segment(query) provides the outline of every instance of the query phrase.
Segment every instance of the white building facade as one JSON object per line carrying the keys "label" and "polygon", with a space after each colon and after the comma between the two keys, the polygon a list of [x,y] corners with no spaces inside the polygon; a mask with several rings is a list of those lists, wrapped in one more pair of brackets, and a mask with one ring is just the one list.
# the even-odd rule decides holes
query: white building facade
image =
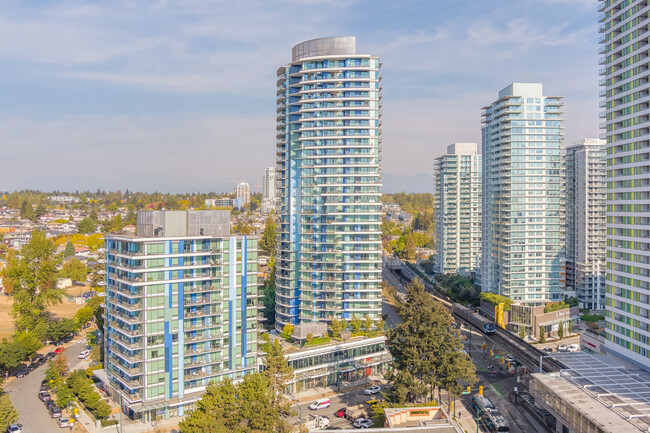
{"label": "white building facade", "polygon": [[441,273],[455,273],[465,276],[475,275],[480,265],[481,245],[481,156],[476,143],[455,143],[448,146],[447,153],[434,161],[435,202],[434,209],[434,217],[436,221],[436,244],[439,252],[435,257],[436,269]]}
{"label": "white building facade", "polygon": [[381,262],[380,161],[381,107],[380,62],[377,56],[357,53],[355,37],[334,37],[308,41],[294,46],[291,62],[279,68],[277,74],[277,180],[279,201],[278,252],[276,259],[276,326],[281,329],[285,325],[368,316],[374,320],[381,319]]}
{"label": "white building facade", "polygon": [[601,107],[605,109],[599,114],[604,120],[607,160],[607,243],[606,332],[607,338],[605,350],[650,370],[650,147],[648,80],[650,76],[647,55],[647,42],[649,37],[648,18],[650,7],[646,2],[623,0],[608,0],[599,2],[600,18],[600,54],[602,95]]}
{"label": "white building facade", "polygon": [[269,167],[265,169],[262,181],[262,185],[263,189],[262,191],[263,195],[261,206],[263,212],[268,213],[272,211],[276,211],[277,198],[276,187],[276,167]]}
{"label": "white building facade", "polygon": [[594,139],[582,139],[567,147],[565,160],[566,164],[566,273],[567,289],[575,291],[582,309],[604,309],[605,299],[606,215],[605,144],[604,140]]}
{"label": "white building facade", "polygon": [[237,199],[241,199],[241,204],[245,205],[250,203],[250,186],[248,183],[244,182],[240,182],[235,188],[235,192],[236,196]]}
{"label": "white building facade", "polygon": [[482,145],[483,182],[482,201],[482,253],[480,283],[483,291],[497,293],[510,298],[516,302],[532,306],[563,299],[564,295],[565,193],[564,177],[562,97],[543,96],[542,83],[513,83],[499,92],[498,99],[483,109]]}

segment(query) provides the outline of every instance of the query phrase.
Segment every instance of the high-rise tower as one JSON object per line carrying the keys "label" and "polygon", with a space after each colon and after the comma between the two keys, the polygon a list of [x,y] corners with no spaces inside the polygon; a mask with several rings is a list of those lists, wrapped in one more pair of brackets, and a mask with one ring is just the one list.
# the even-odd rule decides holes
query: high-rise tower
{"label": "high-rise tower", "polygon": [[541,83],[513,83],[499,92],[498,99],[483,109],[482,146],[483,181],[482,202],[482,258],[480,283],[483,291],[492,292],[509,297],[518,303],[536,305],[563,299],[563,283],[559,280],[564,258],[562,250],[565,242],[565,196],[564,187],[562,97],[543,96]]}
{"label": "high-rise tower", "polygon": [[277,199],[276,180],[276,171],[275,167],[267,167],[264,172],[262,186],[262,193],[263,195],[261,207],[262,207],[262,212],[268,212],[276,210]]}
{"label": "high-rise tower", "polygon": [[381,318],[381,296],[380,165],[381,105],[380,62],[377,56],[356,53],[355,37],[334,37],[311,40],[293,47],[292,61],[277,70],[277,175],[279,210],[278,251],[276,266],[276,323],[279,328],[289,324],[368,316],[375,320]]}
{"label": "high-rise tower", "polygon": [[605,293],[605,248],[606,244],[605,189],[605,148],[603,140],[593,139],[582,139],[567,147],[566,154],[566,213],[567,217],[566,234],[566,266],[567,288],[575,290],[581,308],[594,309],[604,309]]}
{"label": "high-rise tower", "polygon": [[437,271],[443,273],[455,273],[468,276],[475,274],[479,267],[481,246],[481,156],[476,143],[455,143],[448,146],[447,153],[434,161],[434,177],[436,197],[434,215],[436,222],[436,240],[438,253],[435,257]]}
{"label": "high-rise tower", "polygon": [[648,39],[650,35],[647,20],[650,9],[646,1],[612,0],[601,1],[599,7],[600,13],[600,63],[603,67],[600,71],[603,97],[601,117],[605,119],[607,164],[607,265],[606,308],[607,334],[606,349],[650,370],[650,157],[650,109],[648,55]]}

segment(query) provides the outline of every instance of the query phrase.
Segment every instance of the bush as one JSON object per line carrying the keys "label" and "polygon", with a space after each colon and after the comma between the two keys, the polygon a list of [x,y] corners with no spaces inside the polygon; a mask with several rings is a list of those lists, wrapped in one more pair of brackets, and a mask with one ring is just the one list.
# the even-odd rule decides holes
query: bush
{"label": "bush", "polygon": [[581,320],[585,322],[595,322],[605,320],[605,317],[601,315],[594,315],[586,314],[581,316]]}
{"label": "bush", "polygon": [[114,419],[102,419],[101,422],[102,427],[107,427],[111,426],[119,424],[118,423],[118,421]]}
{"label": "bush", "polygon": [[548,313],[557,311],[570,308],[568,304],[567,304],[563,301],[559,301],[561,302],[547,302],[544,308],[544,313]]}
{"label": "bush", "polygon": [[504,303],[504,311],[510,311],[513,300],[504,296],[499,295],[494,293],[486,292],[482,292],[480,295],[480,299],[486,302],[491,305],[496,306],[501,303]]}

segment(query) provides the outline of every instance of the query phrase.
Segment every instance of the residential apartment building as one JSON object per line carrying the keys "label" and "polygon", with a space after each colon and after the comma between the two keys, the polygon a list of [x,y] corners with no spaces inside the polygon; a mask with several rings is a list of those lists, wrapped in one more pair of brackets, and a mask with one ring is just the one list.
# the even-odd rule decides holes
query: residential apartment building
{"label": "residential apartment building", "polygon": [[205,207],[231,207],[239,209],[243,204],[242,198],[216,198],[214,199],[205,199],[204,202]]}
{"label": "residential apartment building", "polygon": [[248,236],[230,236],[228,211],[139,211],[137,218],[137,236],[126,233],[111,233],[106,235],[106,256],[105,371],[114,394],[122,399],[125,413],[144,422],[153,421],[158,415],[181,416],[201,396],[209,382],[227,377],[235,379],[258,369],[257,336],[257,238]]}
{"label": "residential apartment building", "polygon": [[647,1],[601,0],[599,4],[600,38],[600,54],[602,95],[601,107],[605,109],[600,114],[604,120],[607,160],[607,266],[606,309],[607,333],[606,350],[650,370],[650,230],[650,130],[648,126],[650,111],[648,56],[648,17],[650,6]]}
{"label": "residential apartment building", "polygon": [[261,206],[263,212],[267,213],[276,210],[277,199],[276,182],[276,171],[275,167],[267,167],[264,172],[262,186],[262,190],[263,196]]}
{"label": "residential apartment building", "polygon": [[245,205],[249,203],[250,203],[250,186],[248,183],[244,182],[239,182],[235,189],[236,198],[241,200],[242,204]]}
{"label": "residential apartment building", "polygon": [[591,309],[604,309],[605,299],[606,215],[605,144],[604,140],[594,139],[582,139],[567,147],[565,160],[566,164],[566,283],[568,291],[574,290],[582,308]]}
{"label": "residential apartment building", "polygon": [[381,256],[380,169],[381,105],[380,62],[377,56],[357,53],[355,37],[335,37],[310,40],[293,47],[292,61],[277,70],[277,177],[279,208],[277,272],[276,277],[276,327],[281,328],[286,324],[368,316],[377,321],[381,316]]}
{"label": "residential apartment building", "polygon": [[434,218],[436,222],[436,244],[439,252],[435,257],[436,270],[441,273],[454,273],[466,276],[475,275],[480,265],[481,239],[481,157],[478,153],[477,143],[455,143],[448,146],[447,153],[434,161],[434,181],[436,200],[434,200]]}
{"label": "residential apartment building", "polygon": [[561,281],[561,263],[564,259],[565,227],[565,202],[562,97],[543,96],[542,83],[513,83],[500,91],[497,100],[483,109],[482,146],[483,183],[482,198],[482,251],[480,283],[483,291],[496,293],[509,297],[518,303],[534,306],[564,298],[564,287]]}

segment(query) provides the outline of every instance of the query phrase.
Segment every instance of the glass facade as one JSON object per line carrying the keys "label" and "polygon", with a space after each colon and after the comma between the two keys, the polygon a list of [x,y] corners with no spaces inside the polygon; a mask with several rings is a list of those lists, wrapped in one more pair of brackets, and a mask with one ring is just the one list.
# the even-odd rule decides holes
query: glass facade
{"label": "glass facade", "polygon": [[381,107],[380,62],[376,56],[355,53],[354,38],[325,38],[306,42],[295,47],[293,61],[279,69],[277,75],[277,165],[276,169],[278,198],[278,254],[276,260],[276,322],[278,329],[288,324],[368,316],[375,320],[381,319],[381,260],[380,165]]}
{"label": "glass facade", "polygon": [[648,16],[650,9],[647,1],[613,0],[600,1],[600,38],[601,92],[601,116],[604,120],[607,160],[607,238],[606,311],[607,331],[606,350],[617,354],[645,368],[650,368],[650,226],[650,132],[647,121],[650,116],[648,82],[650,75],[648,68]]}
{"label": "glass facade", "polygon": [[105,338],[106,370],[110,383],[124,398],[125,412],[135,418],[139,412],[145,412],[148,421],[153,416],[148,408],[153,404],[166,415],[183,415],[185,403],[195,401],[210,381],[226,377],[236,378],[257,369],[257,312],[258,294],[257,271],[257,238],[244,236],[212,237],[146,238],[109,233],[106,240],[107,254]]}
{"label": "glass facade", "polygon": [[437,270],[441,273],[453,273],[467,276],[474,275],[479,268],[481,247],[481,157],[478,153],[477,143],[456,143],[449,146],[447,153],[434,161],[434,180],[435,184],[434,217],[436,221],[436,244],[439,252],[434,258]]}
{"label": "glass facade", "polygon": [[507,296],[517,303],[539,305],[564,298],[565,199],[562,98],[543,96],[542,85],[538,83],[514,83],[499,92],[498,100],[484,108],[482,134],[483,189],[482,194],[482,253],[480,283],[482,290]]}

